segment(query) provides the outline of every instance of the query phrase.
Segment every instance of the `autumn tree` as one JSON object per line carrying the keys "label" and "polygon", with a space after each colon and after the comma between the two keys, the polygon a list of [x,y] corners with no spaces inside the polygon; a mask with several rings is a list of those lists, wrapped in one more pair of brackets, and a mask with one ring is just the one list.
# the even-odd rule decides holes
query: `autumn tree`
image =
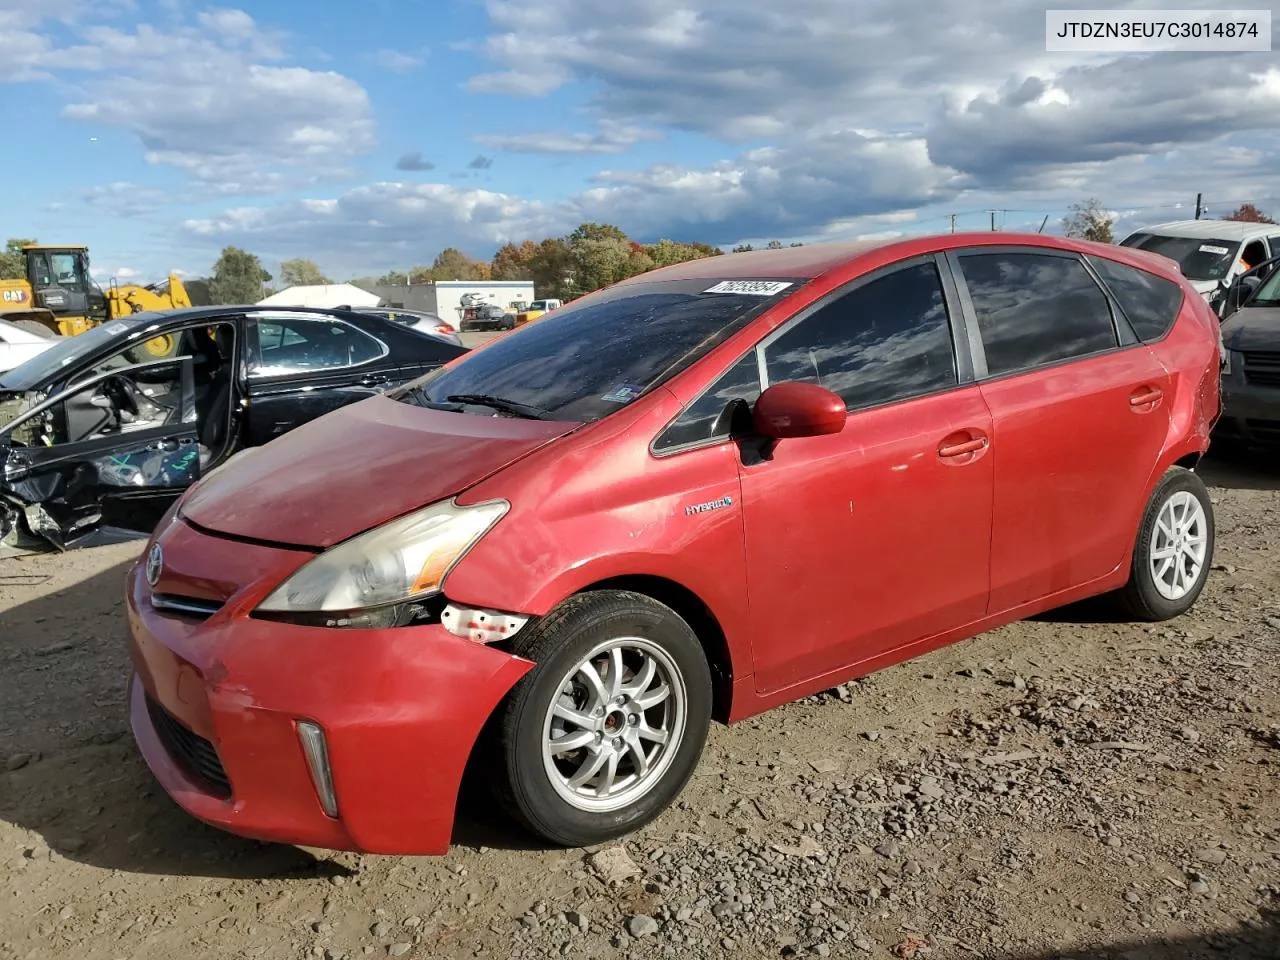
{"label": "autumn tree", "polygon": [[436,258],[431,267],[432,279],[439,281],[455,280],[474,281],[490,280],[490,267],[488,263],[474,259],[456,248],[445,248]]}
{"label": "autumn tree", "polygon": [[273,278],[263,267],[257,256],[234,246],[226,246],[214,266],[209,285],[211,301],[216,304],[248,304],[258,302],[263,296],[263,285]]}
{"label": "autumn tree", "polygon": [[0,253],[0,279],[23,279],[25,275],[25,264],[21,247],[38,243],[35,239],[17,238],[10,238]]}
{"label": "autumn tree", "polygon": [[1276,223],[1276,221],[1261,211],[1253,203],[1244,203],[1224,219],[1228,220],[1270,224]]}
{"label": "autumn tree", "polygon": [[282,262],[280,266],[280,282],[286,286],[300,286],[328,284],[332,282],[323,273],[319,267],[312,259],[298,258]]}
{"label": "autumn tree", "polygon": [[532,268],[539,249],[538,245],[529,239],[518,245],[509,242],[503,245],[495,254],[491,262],[490,271],[491,280],[499,281],[515,281],[528,280],[533,276]]}
{"label": "autumn tree", "polygon": [[1071,215],[1063,219],[1064,232],[1068,237],[1104,243],[1114,243],[1112,228],[1115,217],[1104,209],[1097,199],[1090,199],[1082,204],[1075,204],[1070,207]]}

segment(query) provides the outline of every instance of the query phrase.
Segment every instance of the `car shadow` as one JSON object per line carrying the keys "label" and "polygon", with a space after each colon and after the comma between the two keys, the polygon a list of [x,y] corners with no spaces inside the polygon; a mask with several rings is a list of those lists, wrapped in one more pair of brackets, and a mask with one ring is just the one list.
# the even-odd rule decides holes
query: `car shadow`
{"label": "car shadow", "polygon": [[[299,848],[243,840],[203,824],[182,811],[161,789],[134,748],[129,728],[125,694],[129,671],[122,604],[123,582],[128,563],[122,563],[64,590],[19,603],[0,614],[0,729],[5,733],[0,755],[0,819],[26,833],[18,838],[21,857],[31,860],[64,858],[100,868],[133,873],[235,878],[312,877],[352,873],[347,867]],[[3,584],[7,589],[38,589],[46,576],[6,563]],[[71,557],[42,558],[41,569]]]}
{"label": "car shadow", "polygon": [[1274,960],[1280,956],[1280,910],[1264,907],[1257,923],[1237,924],[1233,929],[1206,934],[1112,943],[1104,946],[1074,950],[1045,952],[1023,952],[1001,955],[1002,960],[1210,960]]}
{"label": "car shadow", "polygon": [[1213,447],[1195,469],[1207,485],[1234,490],[1280,491],[1280,452],[1218,446]]}

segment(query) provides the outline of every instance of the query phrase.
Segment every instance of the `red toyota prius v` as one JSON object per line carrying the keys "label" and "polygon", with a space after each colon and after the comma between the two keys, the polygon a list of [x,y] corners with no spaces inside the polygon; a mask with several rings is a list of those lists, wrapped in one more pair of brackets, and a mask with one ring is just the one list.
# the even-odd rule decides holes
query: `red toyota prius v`
{"label": "red toyota prius v", "polygon": [[981,233],[722,255],[655,270],[580,299],[409,384],[331,413],[234,459],[193,486],[163,520],[128,579],[132,732],[158,782],[194,817],[247,837],[380,854],[439,854],[448,850],[462,770],[472,762],[514,816],[553,844],[590,845],[640,828],[672,803],[696,767],[712,719],[730,723],[963,638],[1089,596],[1113,592],[1134,617],[1155,622],[1180,615],[1196,601],[1212,563],[1215,519],[1196,466],[1219,412],[1219,322],[1171,261],[1137,250],[1035,235]]}

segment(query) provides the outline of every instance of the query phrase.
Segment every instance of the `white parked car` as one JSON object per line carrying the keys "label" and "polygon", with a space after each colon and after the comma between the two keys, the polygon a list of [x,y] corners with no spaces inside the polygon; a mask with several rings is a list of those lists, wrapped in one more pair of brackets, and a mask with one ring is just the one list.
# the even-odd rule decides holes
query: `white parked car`
{"label": "white parked car", "polygon": [[1215,303],[1234,278],[1249,269],[1280,254],[1280,225],[1242,221],[1199,219],[1157,224],[1141,228],[1120,241],[1120,245],[1147,250],[1177,261],[1182,272],[1207,302]]}
{"label": "white parked car", "polygon": [[62,338],[51,333],[37,333],[18,326],[11,322],[0,319],[0,374],[10,370],[56,345]]}

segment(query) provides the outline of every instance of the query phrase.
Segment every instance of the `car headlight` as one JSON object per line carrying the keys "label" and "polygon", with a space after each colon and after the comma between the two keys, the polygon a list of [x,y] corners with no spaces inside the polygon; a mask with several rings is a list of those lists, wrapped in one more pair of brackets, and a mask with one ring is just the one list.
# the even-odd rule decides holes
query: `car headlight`
{"label": "car headlight", "polygon": [[336,627],[389,627],[412,622],[423,609],[422,603],[439,594],[445,576],[477,541],[509,510],[510,504],[503,499],[470,506],[459,506],[452,500],[432,505],[343,542],[305,564],[266,598],[255,612],[269,617]]}

